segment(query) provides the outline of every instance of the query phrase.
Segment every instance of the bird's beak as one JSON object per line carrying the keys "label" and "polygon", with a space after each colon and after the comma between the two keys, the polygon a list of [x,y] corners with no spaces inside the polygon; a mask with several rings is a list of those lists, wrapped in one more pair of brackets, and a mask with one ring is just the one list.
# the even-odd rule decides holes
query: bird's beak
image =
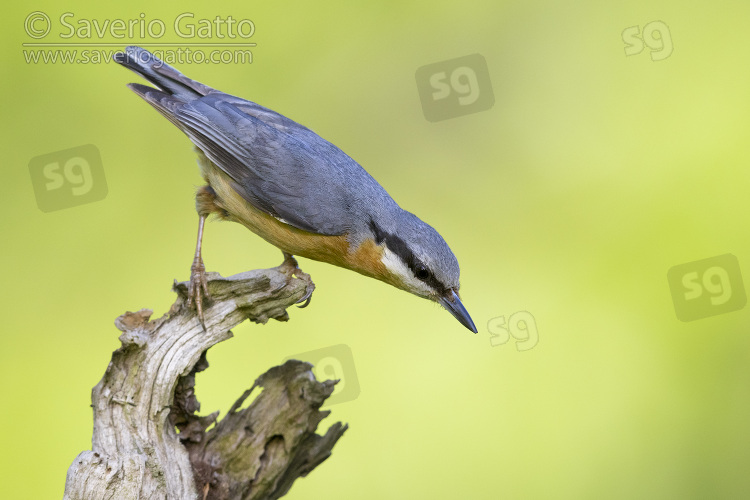
{"label": "bird's beak", "polygon": [[463,325],[474,333],[476,334],[477,330],[469,314],[463,305],[455,290],[451,289],[445,296],[438,299],[439,303],[446,309]]}

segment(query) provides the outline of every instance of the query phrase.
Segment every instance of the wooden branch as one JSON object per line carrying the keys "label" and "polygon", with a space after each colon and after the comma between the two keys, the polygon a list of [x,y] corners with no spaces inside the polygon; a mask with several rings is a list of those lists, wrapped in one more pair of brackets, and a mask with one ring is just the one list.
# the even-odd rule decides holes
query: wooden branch
{"label": "wooden branch", "polygon": [[[195,374],[207,368],[206,351],[214,345],[233,336],[229,330],[246,319],[265,324],[269,319],[288,320],[286,309],[305,295],[312,282],[291,277],[279,268],[246,272],[227,278],[208,272],[209,290],[213,299],[205,310],[205,331],[186,304],[187,283],[174,283],[179,298],[164,317],[149,321],[152,311],[127,312],[115,320],[122,346],[114,352],[103,378],[93,390],[94,428],[91,450],[80,453],[67,472],[65,500],[102,499],[277,499],[287,492],[296,478],[304,476],[330,455],[333,447],[347,427],[339,422],[331,426],[323,437],[315,433],[318,423],[331,412],[318,410],[333,390],[335,381],[317,382],[308,363],[292,360],[268,370],[236,402],[225,417],[217,422],[218,411],[202,418],[194,414],[201,408],[194,394]],[[240,407],[258,386],[264,389],[245,409]]]}

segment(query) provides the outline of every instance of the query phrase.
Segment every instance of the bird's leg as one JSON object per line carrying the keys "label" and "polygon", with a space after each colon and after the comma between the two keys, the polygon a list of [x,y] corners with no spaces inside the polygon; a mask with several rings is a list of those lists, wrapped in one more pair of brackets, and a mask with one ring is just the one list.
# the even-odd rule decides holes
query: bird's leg
{"label": "bird's leg", "polygon": [[199,227],[195,253],[193,263],[191,267],[191,275],[188,287],[188,307],[195,307],[200,322],[204,327],[203,306],[203,301],[212,299],[208,290],[206,273],[204,264],[202,260],[202,240],[205,221],[211,213],[217,213],[221,216],[225,212],[217,203],[217,195],[213,188],[209,185],[205,185],[198,189],[196,193],[196,210],[199,216]]}
{"label": "bird's leg", "polygon": [[287,275],[290,280],[295,276],[300,279],[306,282],[307,289],[305,294],[297,303],[305,302],[304,304],[298,307],[303,308],[308,306],[311,300],[311,297],[315,287],[310,275],[301,271],[295,258],[289,253],[283,251],[284,260],[279,267],[280,271]]}
{"label": "bird's leg", "polygon": [[188,287],[188,307],[195,307],[200,323],[204,324],[203,309],[203,299],[210,300],[210,295],[208,291],[207,281],[205,268],[201,254],[202,240],[204,225],[207,215],[201,214],[199,217],[199,225],[197,241],[194,259],[191,268],[191,275]]}

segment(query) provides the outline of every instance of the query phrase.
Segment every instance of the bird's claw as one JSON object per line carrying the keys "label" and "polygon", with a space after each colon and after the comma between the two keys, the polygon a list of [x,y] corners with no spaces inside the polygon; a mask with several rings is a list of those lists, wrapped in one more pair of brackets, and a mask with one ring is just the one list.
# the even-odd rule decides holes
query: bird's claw
{"label": "bird's claw", "polygon": [[296,302],[296,304],[305,303],[297,307],[302,308],[307,307],[310,303],[315,286],[309,274],[302,272],[297,266],[294,271],[294,276],[306,282],[306,293],[301,299]]}
{"label": "bird's claw", "polygon": [[296,302],[296,304],[305,303],[297,307],[304,308],[308,306],[311,301],[312,294],[315,288],[315,286],[309,274],[305,273],[301,271],[295,258],[291,255],[285,254],[284,262],[279,266],[281,271],[288,276],[290,281],[294,276],[306,282],[306,293],[301,299]]}
{"label": "bird's claw", "polygon": [[188,300],[187,298],[188,307],[195,307],[199,321],[205,328],[203,310],[203,300],[212,300],[208,288],[205,267],[201,259],[197,256],[191,267],[191,275],[188,287]]}
{"label": "bird's claw", "polygon": [[[302,297],[298,302],[297,300],[296,304],[301,304],[299,303],[303,302],[305,303],[297,307],[300,308],[304,308],[308,306],[310,304],[312,295],[314,289],[314,285],[310,286],[308,286],[308,289],[304,297]],[[312,284],[311,280],[309,284]]]}

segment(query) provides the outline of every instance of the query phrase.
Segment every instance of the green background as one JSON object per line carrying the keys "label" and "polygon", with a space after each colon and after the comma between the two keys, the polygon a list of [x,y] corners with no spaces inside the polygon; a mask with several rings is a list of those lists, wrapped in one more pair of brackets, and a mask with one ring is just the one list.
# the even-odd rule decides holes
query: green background
{"label": "green background", "polygon": [[[163,19],[168,26],[179,13],[252,19],[256,26],[253,64],[190,64],[178,68],[197,80],[266,105],[312,128],[360,162],[401,205],[437,227],[462,263],[462,296],[480,331],[473,336],[440,307],[342,269],[302,259],[318,286],[310,308],[290,311],[291,322],[238,326],[235,338],[209,351],[210,369],[196,379],[203,413],[227,409],[260,373],[290,355],[341,344],[351,347],[361,392],[357,399],[334,406],[323,428],[340,419],[351,426],[328,461],[294,486],[287,498],[445,498],[737,498],[750,496],[750,308],[686,323],[676,318],[666,277],[670,267],[731,252],[750,276],[749,210],[750,46],[748,2],[627,1],[621,4],[536,2],[315,2],[129,3],[16,2],[4,7],[2,37],[2,261],[0,364],[2,418],[0,470],[3,498],[61,498],[68,466],[79,452],[90,447],[92,424],[90,393],[119,343],[113,320],[125,311],[151,307],[160,316],[173,302],[172,279],[187,279],[196,230],[193,191],[201,182],[189,140],[124,86],[138,77],[114,64],[25,64],[23,21],[31,11],[44,11],[54,20],[68,10],[78,19]],[[491,110],[434,123],[423,117],[414,74],[420,66],[475,53],[486,58],[495,97]],[[109,192],[102,201],[48,213],[38,209],[27,165],[33,157],[93,143],[101,153]],[[203,252],[209,269],[226,275],[279,264],[280,252],[235,223],[209,223]],[[622,30],[658,20],[668,25],[675,50],[666,60],[652,62],[648,50],[626,58]],[[513,343],[491,347],[488,321],[528,310],[538,325],[539,343],[520,353]],[[159,40],[96,38],[78,41],[149,45],[154,42],[218,42],[167,36]]]}

